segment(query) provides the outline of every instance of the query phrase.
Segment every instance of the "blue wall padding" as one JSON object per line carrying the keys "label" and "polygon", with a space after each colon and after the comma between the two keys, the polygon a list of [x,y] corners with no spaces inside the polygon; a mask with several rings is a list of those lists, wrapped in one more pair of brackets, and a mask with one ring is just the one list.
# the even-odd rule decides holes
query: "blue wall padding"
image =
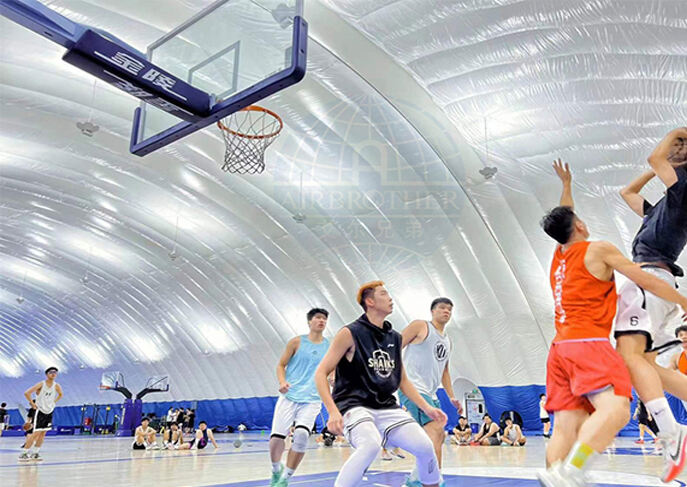
{"label": "blue wall padding", "polygon": [[539,400],[540,394],[545,393],[545,386],[537,385],[530,385],[528,386],[479,387],[489,413],[497,422],[504,411],[513,410],[517,411],[523,418],[523,422],[524,430],[536,431],[541,429],[541,424],[539,418]]}
{"label": "blue wall padding", "polygon": [[[192,407],[196,404],[196,424],[201,420],[206,420],[210,427],[231,425],[235,427],[240,423],[246,424],[249,429],[270,431],[272,418],[277,397],[256,397],[250,398],[191,401],[143,402],[143,414],[153,413],[159,417],[164,417],[170,407]],[[540,385],[523,386],[480,387],[489,413],[495,418],[499,418],[504,411],[513,410],[519,412],[523,419],[525,431],[542,431],[539,419],[539,395],[545,392],[545,387]],[[57,427],[64,427],[80,426],[82,417],[81,406],[56,407],[53,424]],[[457,424],[458,416],[456,410],[450,403],[444,389],[439,389],[438,396],[441,406],[448,416],[447,428],[452,428]],[[668,395],[668,401],[679,423],[687,424],[687,412],[679,399]],[[11,425],[20,425],[23,421],[17,409],[13,409],[9,411]],[[121,417],[121,404],[112,404],[107,423],[113,423],[114,413]],[[322,407],[322,413],[317,420],[318,431],[322,429],[328,418],[326,410]],[[624,434],[635,434],[638,425],[634,420],[623,430]],[[101,407],[95,424],[105,424],[105,407]],[[93,408],[89,407],[85,416],[93,417]],[[632,414],[637,404],[634,400],[631,407]]]}

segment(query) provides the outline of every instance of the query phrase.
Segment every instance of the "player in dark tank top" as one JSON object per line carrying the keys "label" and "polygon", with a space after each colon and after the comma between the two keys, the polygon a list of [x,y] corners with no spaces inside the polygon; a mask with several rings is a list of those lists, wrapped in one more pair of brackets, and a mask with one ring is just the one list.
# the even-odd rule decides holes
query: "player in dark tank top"
{"label": "player in dark tank top", "polygon": [[[424,486],[433,487],[439,485],[440,475],[432,442],[422,428],[398,405],[394,393],[399,389],[434,421],[445,425],[447,419],[443,411],[430,405],[421,396],[406,376],[402,362],[402,337],[385,318],[393,311],[393,301],[382,281],[375,281],[361,286],[356,299],[365,312],[357,320],[341,329],[336,336],[315,374],[318,391],[329,414],[327,429],[335,435],[343,434],[355,449],[341,469],[335,483],[339,487],[353,487],[362,480],[363,475],[383,447],[401,447],[416,457],[420,480]],[[336,369],[333,393],[329,389],[327,376]]]}

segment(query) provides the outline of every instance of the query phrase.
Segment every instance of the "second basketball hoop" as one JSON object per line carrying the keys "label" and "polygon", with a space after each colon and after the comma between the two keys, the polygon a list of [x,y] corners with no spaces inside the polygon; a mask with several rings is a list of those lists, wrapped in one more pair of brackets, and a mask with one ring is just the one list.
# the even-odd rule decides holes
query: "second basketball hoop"
{"label": "second basketball hoop", "polygon": [[283,125],[282,119],[271,110],[255,105],[251,105],[230,115],[217,123],[224,139],[226,148],[222,170],[232,173],[243,174],[258,174],[263,172],[265,168],[265,151],[276,139],[281,132]]}

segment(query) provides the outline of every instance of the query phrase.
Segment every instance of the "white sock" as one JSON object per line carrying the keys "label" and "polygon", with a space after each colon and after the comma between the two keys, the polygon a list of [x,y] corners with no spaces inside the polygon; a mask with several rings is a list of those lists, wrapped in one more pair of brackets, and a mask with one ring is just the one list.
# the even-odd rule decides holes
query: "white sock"
{"label": "white sock", "polygon": [[274,473],[278,473],[280,470],[282,465],[281,462],[273,462],[272,465],[272,472]]}
{"label": "white sock", "polygon": [[409,480],[413,481],[417,481],[419,480],[419,476],[418,469],[417,465],[415,465],[409,476]]}
{"label": "white sock", "polygon": [[671,410],[666,398],[662,397],[645,403],[647,409],[655,420],[659,430],[659,435],[662,437],[671,437],[678,433],[678,425]]}
{"label": "white sock", "polygon": [[292,477],[295,471],[295,469],[292,469],[288,467],[285,467],[281,477],[283,479],[287,479],[287,480]]}

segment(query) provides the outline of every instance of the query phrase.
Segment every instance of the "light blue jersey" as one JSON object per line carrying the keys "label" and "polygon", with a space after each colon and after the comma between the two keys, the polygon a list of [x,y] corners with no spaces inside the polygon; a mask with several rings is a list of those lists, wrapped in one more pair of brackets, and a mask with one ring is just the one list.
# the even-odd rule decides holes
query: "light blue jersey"
{"label": "light blue jersey", "polygon": [[314,381],[314,376],[316,369],[328,350],[329,342],[325,337],[321,343],[315,344],[310,341],[307,335],[301,335],[300,344],[296,352],[290,360],[286,368],[286,381],[290,384],[290,388],[286,394],[286,398],[297,403],[319,403],[321,400]]}

